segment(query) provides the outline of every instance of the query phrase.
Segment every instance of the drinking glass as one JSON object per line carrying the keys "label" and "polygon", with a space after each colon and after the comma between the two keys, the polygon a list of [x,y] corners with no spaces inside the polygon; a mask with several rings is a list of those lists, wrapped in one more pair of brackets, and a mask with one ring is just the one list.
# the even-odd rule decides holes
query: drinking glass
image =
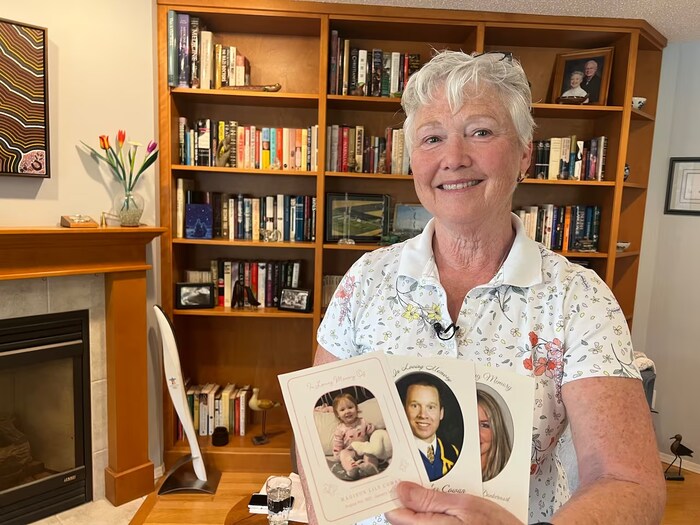
{"label": "drinking glass", "polygon": [[266,485],[268,512],[268,521],[270,525],[287,525],[291,506],[291,494],[292,482],[290,478],[286,476],[272,476],[267,480]]}

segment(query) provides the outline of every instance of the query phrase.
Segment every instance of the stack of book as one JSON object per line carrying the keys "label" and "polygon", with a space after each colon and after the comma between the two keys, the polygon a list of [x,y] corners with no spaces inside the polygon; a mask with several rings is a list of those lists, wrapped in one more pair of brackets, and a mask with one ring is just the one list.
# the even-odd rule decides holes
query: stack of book
{"label": "stack of book", "polygon": [[514,211],[521,219],[529,237],[541,243],[548,249],[563,251],[597,252],[600,227],[601,207],[596,205],[579,205],[559,206],[551,204],[545,204],[540,206],[530,206]]}
{"label": "stack of book", "polygon": [[185,278],[187,282],[196,283],[213,283],[215,292],[215,304],[224,307],[250,307],[248,296],[234,297],[233,290],[236,282],[249,287],[262,307],[273,308],[279,306],[281,291],[285,288],[299,288],[302,277],[302,260],[257,260],[253,261],[222,258],[210,260],[210,268],[206,270],[185,270]]}
{"label": "stack of book", "polygon": [[[278,194],[256,197],[239,194],[194,190],[194,180],[178,177],[176,191],[175,238],[227,239],[231,240],[260,241],[268,233],[276,232],[274,237],[266,239],[281,242],[314,242],[316,229],[316,208],[317,200],[315,196]],[[204,223],[204,229],[196,227],[200,223]]]}
{"label": "stack of book", "polygon": [[576,135],[565,137],[554,137],[547,139],[535,141],[534,159],[530,169],[530,176],[537,179],[558,180],[577,180],[600,181],[604,180],[607,145],[608,141],[606,136],[595,137],[585,141],[577,140]]}
{"label": "stack of book", "polygon": [[206,89],[219,89],[225,87],[237,87],[250,85],[250,63],[237,47],[214,42],[217,38],[215,34],[207,30],[200,17],[170,10],[167,17],[168,86],[173,87],[186,87]]}
{"label": "stack of book", "polygon": [[[251,385],[238,386],[232,382],[224,386],[214,383],[208,383],[203,385],[187,385],[186,395],[195,430],[201,436],[213,435],[215,427],[225,427],[231,435],[245,436],[246,428],[250,419],[250,411],[247,406],[252,393]],[[183,439],[184,435],[182,424],[178,418],[175,431],[177,440]]]}
{"label": "stack of book", "polygon": [[318,167],[318,124],[303,128],[261,127],[253,125],[241,125],[235,120],[213,120],[209,118],[200,118],[190,122],[187,117],[179,117],[178,122],[179,148],[179,164],[190,166],[204,166],[235,167],[247,169],[259,169],[317,171]]}
{"label": "stack of book", "polygon": [[378,48],[368,49],[361,49],[353,45],[350,39],[341,38],[337,30],[332,30],[329,54],[329,94],[336,95],[370,96],[381,97],[400,97],[410,76],[421,67],[421,54],[396,51],[386,51]]}

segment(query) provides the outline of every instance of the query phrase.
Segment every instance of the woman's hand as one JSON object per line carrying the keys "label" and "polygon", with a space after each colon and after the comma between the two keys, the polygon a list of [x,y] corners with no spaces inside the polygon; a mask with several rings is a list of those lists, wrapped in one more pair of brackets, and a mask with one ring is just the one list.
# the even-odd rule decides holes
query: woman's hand
{"label": "woman's hand", "polygon": [[463,494],[453,494],[440,492],[409,482],[401,482],[397,487],[397,492],[404,508],[399,509],[386,513],[387,518],[393,525],[416,525],[420,524],[449,525],[467,524],[472,525],[482,524],[497,525],[523,525],[518,519],[498,504],[478,496]]}

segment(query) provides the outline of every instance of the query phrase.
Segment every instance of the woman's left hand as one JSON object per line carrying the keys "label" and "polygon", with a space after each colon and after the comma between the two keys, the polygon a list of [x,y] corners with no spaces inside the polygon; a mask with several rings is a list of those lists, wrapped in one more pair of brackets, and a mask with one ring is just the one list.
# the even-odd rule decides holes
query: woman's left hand
{"label": "woman's left hand", "polygon": [[401,482],[397,487],[397,492],[404,508],[399,509],[386,513],[387,518],[393,525],[416,525],[420,524],[449,525],[467,524],[512,525],[523,525],[518,519],[501,506],[482,497],[465,494],[455,494],[439,492],[410,482]]}

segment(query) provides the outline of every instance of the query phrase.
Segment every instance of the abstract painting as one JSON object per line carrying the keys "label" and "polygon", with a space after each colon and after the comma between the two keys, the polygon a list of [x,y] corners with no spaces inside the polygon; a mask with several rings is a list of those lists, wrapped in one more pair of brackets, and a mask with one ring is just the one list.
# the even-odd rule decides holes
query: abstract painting
{"label": "abstract painting", "polygon": [[46,51],[46,29],[21,23],[0,19],[0,175],[25,176],[46,178],[50,177],[48,118],[48,95]]}

